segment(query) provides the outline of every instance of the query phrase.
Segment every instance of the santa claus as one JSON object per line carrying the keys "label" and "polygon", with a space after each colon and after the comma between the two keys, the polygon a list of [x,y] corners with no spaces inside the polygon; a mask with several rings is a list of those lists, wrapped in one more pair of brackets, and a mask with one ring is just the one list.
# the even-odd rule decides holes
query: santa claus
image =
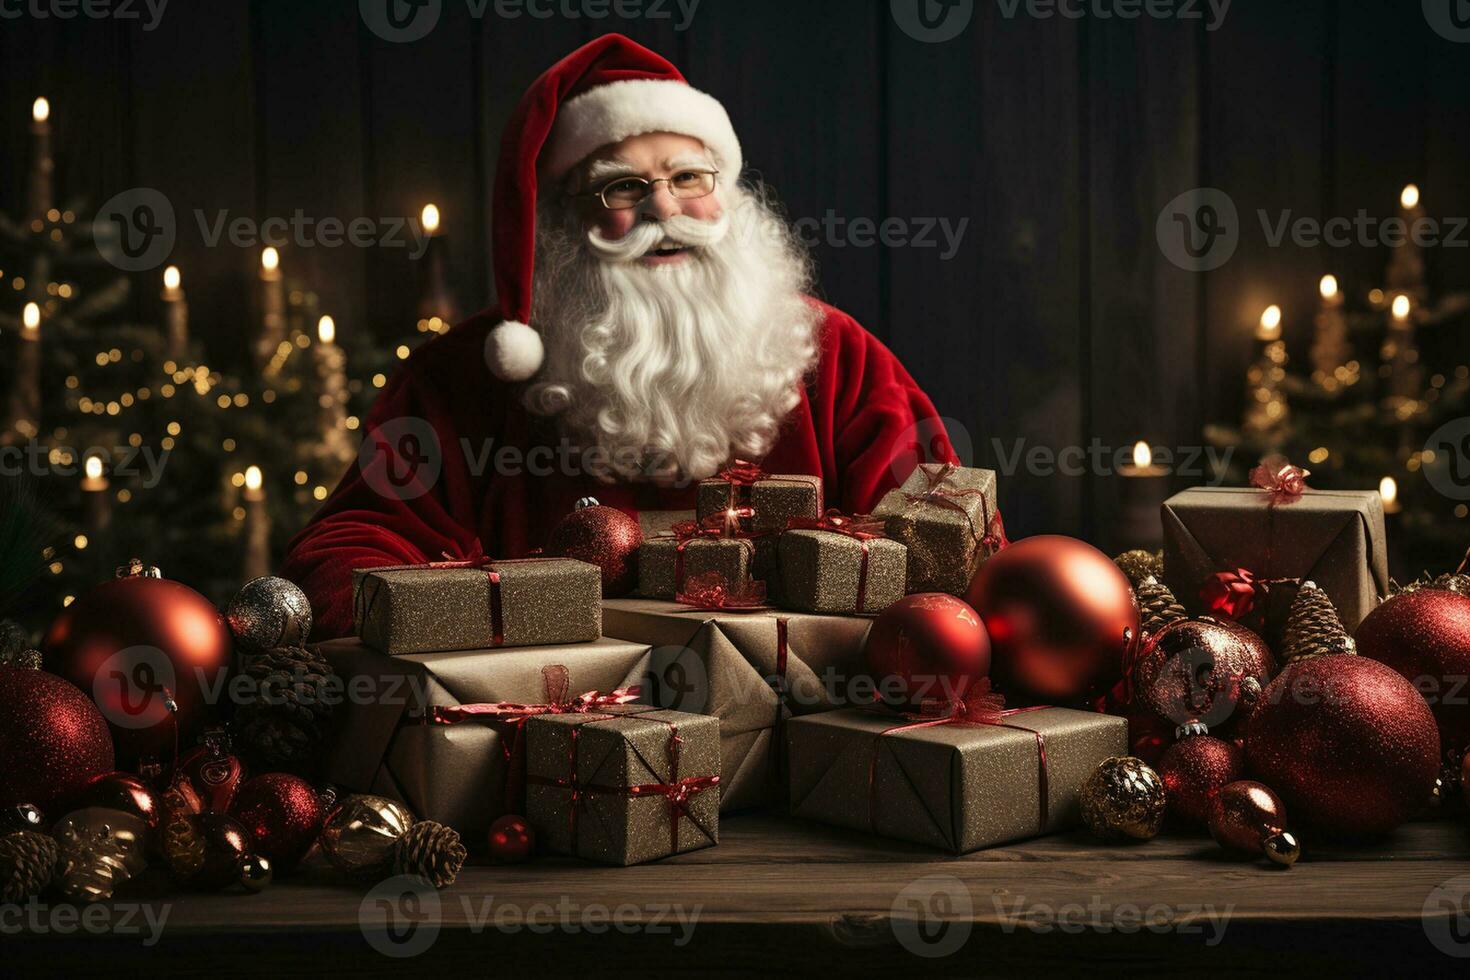
{"label": "santa claus", "polygon": [[317,515],[293,542],[283,574],[301,584],[313,601],[318,637],[350,633],[352,569],[478,555],[517,557],[542,546],[550,529],[585,495],[630,513],[692,509],[695,482],[736,458],[759,461],[768,472],[821,475],[828,506],[866,512],[922,460],[954,456],[933,405],[891,353],[848,315],[809,296],[813,271],[804,249],[758,188],[741,181],[742,152],[727,113],[716,99],[691,87],[671,63],[621,35],[606,35],[571,54],[531,84],[506,128],[495,185],[493,231],[498,308],[471,318],[417,351],[384,390],[366,423],[362,454]]}

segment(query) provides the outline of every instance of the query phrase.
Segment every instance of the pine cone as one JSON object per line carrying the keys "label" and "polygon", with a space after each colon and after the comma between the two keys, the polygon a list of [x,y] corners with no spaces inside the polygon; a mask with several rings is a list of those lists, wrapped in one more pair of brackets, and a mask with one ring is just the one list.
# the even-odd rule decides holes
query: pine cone
{"label": "pine cone", "polygon": [[0,838],[0,905],[16,904],[42,892],[52,880],[58,856],[58,848],[55,840],[48,835],[32,831],[17,831]]}
{"label": "pine cone", "polygon": [[1429,587],[1453,592],[1463,596],[1470,596],[1470,575],[1455,573],[1447,573],[1434,578]]}
{"label": "pine cone", "polygon": [[1288,618],[1282,653],[1287,664],[1320,656],[1356,654],[1355,644],[1345,629],[1328,595],[1312,581],[1302,583],[1292,604]]}
{"label": "pine cone", "polygon": [[1150,552],[1139,548],[1121,553],[1113,560],[1129,579],[1130,583],[1136,587],[1151,577],[1162,580],[1163,574],[1162,552]]}
{"label": "pine cone", "polygon": [[1188,617],[1186,611],[1168,587],[1152,576],[1135,586],[1135,595],[1140,607],[1140,621],[1142,630],[1147,634],[1155,634],[1174,621]]}
{"label": "pine cone", "polygon": [[430,820],[421,820],[412,825],[396,843],[393,864],[394,875],[415,875],[427,880],[437,888],[444,888],[454,882],[467,857],[467,853],[458,833],[451,828]]}
{"label": "pine cone", "polygon": [[322,658],[303,647],[283,647],[246,658],[243,673],[256,682],[259,700],[238,707],[235,718],[241,753],[261,768],[301,773],[309,770],[316,760],[332,710],[328,685],[333,673],[331,666]]}

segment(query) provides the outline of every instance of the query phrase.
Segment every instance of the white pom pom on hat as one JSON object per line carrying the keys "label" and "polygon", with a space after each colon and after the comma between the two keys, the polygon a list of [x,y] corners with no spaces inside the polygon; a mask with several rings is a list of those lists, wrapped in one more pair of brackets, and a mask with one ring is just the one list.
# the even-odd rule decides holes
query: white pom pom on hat
{"label": "white pom pom on hat", "polygon": [[691,87],[675,66],[654,52],[619,34],[607,34],[579,48],[549,69],[528,88],[507,126],[502,144],[494,191],[492,237],[495,256],[494,269],[500,314],[504,318],[485,339],[485,363],[498,379],[510,382],[528,381],[539,371],[545,358],[543,341],[530,322],[535,246],[535,222],[539,173],[558,180],[594,150],[646,132],[678,132],[701,140],[711,155],[723,185],[733,185],[744,165],[740,145],[725,109],[712,97]]}

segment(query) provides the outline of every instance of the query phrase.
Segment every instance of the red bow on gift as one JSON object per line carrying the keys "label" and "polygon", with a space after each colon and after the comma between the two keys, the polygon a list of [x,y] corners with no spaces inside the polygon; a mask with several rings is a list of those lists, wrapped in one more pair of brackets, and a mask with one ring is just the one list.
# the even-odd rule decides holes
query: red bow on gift
{"label": "red bow on gift", "polygon": [[1273,454],[1262,459],[1261,463],[1250,471],[1249,481],[1252,486],[1266,491],[1279,499],[1292,500],[1302,495],[1308,488],[1305,481],[1311,472],[1291,464],[1283,455]]}
{"label": "red bow on gift", "polygon": [[1235,620],[1245,617],[1254,609],[1257,595],[1263,588],[1257,576],[1247,568],[1237,568],[1231,571],[1221,571],[1209,576],[1201,589],[1200,594],[1207,610]]}
{"label": "red bow on gift", "polygon": [[641,687],[619,688],[607,693],[589,691],[572,698],[567,697],[569,686],[569,672],[564,665],[549,665],[542,668],[547,700],[545,704],[525,704],[513,702],[504,702],[433,707],[430,713],[430,721],[439,724],[449,724],[472,719],[512,723],[519,728],[531,717],[548,714],[581,713],[596,712],[607,706],[625,704],[637,701],[641,694]]}
{"label": "red bow on gift", "polygon": [[737,486],[750,486],[762,480],[769,478],[769,474],[761,468],[758,464],[740,459],[734,459],[728,467],[718,473],[717,478]]}
{"label": "red bow on gift", "polygon": [[682,589],[675,594],[675,602],[700,609],[753,610],[766,608],[766,589],[764,581],[750,580],[743,589],[732,589],[724,575],[717,571],[710,571],[695,576],[687,581]]}
{"label": "red bow on gift", "polygon": [[970,684],[962,695],[945,699],[923,700],[917,713],[905,713],[905,717],[918,721],[993,725],[998,724],[1007,712],[1003,695],[992,690],[990,678],[982,678]]}

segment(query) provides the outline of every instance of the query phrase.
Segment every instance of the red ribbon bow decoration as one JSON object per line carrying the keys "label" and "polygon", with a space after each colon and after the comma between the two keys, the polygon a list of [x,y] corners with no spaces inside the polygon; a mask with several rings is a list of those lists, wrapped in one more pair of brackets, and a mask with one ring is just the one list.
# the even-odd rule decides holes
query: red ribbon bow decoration
{"label": "red ribbon bow decoration", "polygon": [[[918,463],[918,469],[924,476],[927,486],[919,493],[904,493],[905,499],[912,504],[931,504],[957,511],[966,517],[972,537],[977,546],[988,549],[991,554],[1008,546],[1009,542],[1005,532],[1002,517],[998,507],[993,514],[989,513],[989,501],[985,499],[983,491],[978,489],[947,489],[944,485],[961,467],[956,462]],[[967,510],[960,500],[974,497],[981,498],[984,528],[976,528]]]}
{"label": "red ribbon bow decoration", "polygon": [[1248,569],[1237,568],[1230,571],[1217,572],[1207,578],[1200,594],[1207,610],[1238,621],[1248,615],[1254,609],[1258,593],[1263,587],[1254,573]]}
{"label": "red ribbon bow decoration", "polygon": [[1289,502],[1299,497],[1309,488],[1305,481],[1311,472],[1291,464],[1282,454],[1272,454],[1262,459],[1261,463],[1250,471],[1249,481],[1252,486],[1266,491],[1279,501]]}
{"label": "red ribbon bow decoration", "polygon": [[752,486],[758,482],[769,478],[769,474],[757,464],[746,460],[734,459],[728,467],[720,471],[716,478],[727,482],[734,486]]}
{"label": "red ribbon bow decoration", "polygon": [[749,580],[744,587],[738,589],[732,588],[724,575],[717,571],[710,571],[695,576],[687,581],[682,589],[675,594],[675,602],[703,610],[741,610],[746,611],[766,608],[766,586],[762,580]]}

